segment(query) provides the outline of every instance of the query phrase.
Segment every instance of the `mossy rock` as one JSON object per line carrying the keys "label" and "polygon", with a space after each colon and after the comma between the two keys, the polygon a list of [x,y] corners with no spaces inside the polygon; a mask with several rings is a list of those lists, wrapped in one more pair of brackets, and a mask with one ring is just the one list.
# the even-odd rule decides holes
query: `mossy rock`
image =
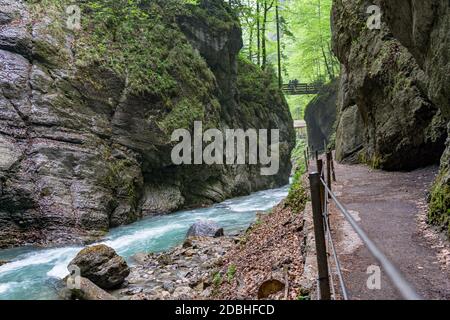
{"label": "mossy rock", "polygon": [[429,209],[429,213],[428,217],[430,223],[440,226],[447,231],[447,235],[450,239],[450,180],[445,183],[439,182],[440,178],[438,181],[433,188],[431,195],[431,199]]}
{"label": "mossy rock", "polygon": [[308,198],[307,188],[304,185],[302,177],[304,173],[304,168],[300,166],[297,171],[294,177],[294,180],[289,191],[289,193],[286,199],[285,205],[289,207],[296,213],[301,213],[305,208]]}

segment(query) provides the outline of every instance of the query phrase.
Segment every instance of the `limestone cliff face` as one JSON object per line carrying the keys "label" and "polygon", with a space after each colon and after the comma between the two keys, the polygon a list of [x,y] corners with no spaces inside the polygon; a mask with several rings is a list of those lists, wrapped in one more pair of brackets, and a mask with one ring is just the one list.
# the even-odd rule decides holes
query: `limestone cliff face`
{"label": "limestone cliff face", "polygon": [[[87,61],[81,57],[81,46],[91,39],[89,34],[72,32],[55,23],[65,13],[58,0],[45,3],[56,3],[53,8],[31,7],[37,3],[17,0],[0,0],[0,247],[37,243],[78,241],[101,235],[110,228],[135,221],[144,216],[167,213],[184,207],[205,205],[234,196],[287,183],[290,171],[289,156],[294,144],[294,131],[286,102],[273,83],[272,75],[253,68],[248,62],[237,60],[238,52],[242,45],[241,32],[236,18],[221,0],[204,1],[198,6],[187,7],[164,21],[164,14],[176,0],[152,2],[151,9],[162,13],[154,33],[150,33],[155,42],[141,46],[155,51],[147,57],[157,70],[133,70],[132,61],[128,64],[131,68],[122,73],[102,63],[108,55],[91,56]],[[216,165],[174,166],[169,155],[174,144],[169,137],[175,128],[192,129],[195,120],[202,121],[207,127],[226,128],[279,128],[281,138],[279,175],[261,177],[259,167],[243,165],[230,166]],[[140,90],[133,90],[134,83],[140,84]],[[138,83],[133,76],[133,72],[141,77]]]}
{"label": "limestone cliff face", "polygon": [[380,3],[384,6],[386,13],[386,20],[392,32],[411,53],[428,77],[427,88],[427,95],[439,108],[448,124],[448,135],[445,152],[442,154],[440,172],[432,189],[429,216],[430,222],[444,226],[447,230],[448,235],[450,238],[450,85],[450,3],[444,0],[430,1],[419,1],[415,0],[409,1],[402,0],[394,3],[385,0]]}
{"label": "limestone cliff face", "polygon": [[[441,156],[446,135],[445,124],[440,106],[427,95],[430,79],[410,52],[394,35],[383,17],[381,30],[371,30],[365,25],[368,18],[366,10],[372,4],[368,1],[357,0],[347,1],[335,0],[333,10],[333,49],[343,65],[343,82],[340,103],[338,109],[344,120],[337,125],[338,137],[346,136],[346,130],[355,131],[354,127],[348,127],[350,118],[358,119],[352,126],[364,128],[360,138],[348,141],[339,141],[337,153],[341,159],[352,156],[380,168],[393,170],[398,169],[410,169],[435,162]],[[358,151],[358,157],[353,156],[352,151]],[[355,116],[350,113],[358,111],[359,115]],[[380,3],[382,10],[388,10]]]}
{"label": "limestone cliff face", "polygon": [[[444,0],[429,1],[409,0],[394,1],[380,0],[372,2],[361,0],[335,0],[333,10],[333,43],[334,51],[343,65],[339,97],[338,98],[337,155],[340,160],[364,161],[382,169],[411,169],[428,164],[437,163],[441,157],[441,172],[433,191],[431,206],[430,220],[447,226],[450,207],[449,189],[449,141],[444,153],[450,109],[450,88],[448,84],[450,80],[450,3]],[[381,7],[382,16],[381,30],[371,30],[365,25],[369,16],[366,12],[371,3]]]}
{"label": "limestone cliff face", "polygon": [[316,97],[305,107],[305,120],[307,124],[308,134],[308,143],[312,150],[322,151],[324,148],[324,140],[327,145],[334,140],[336,116],[336,104],[338,89],[338,80],[335,80],[324,86]]}

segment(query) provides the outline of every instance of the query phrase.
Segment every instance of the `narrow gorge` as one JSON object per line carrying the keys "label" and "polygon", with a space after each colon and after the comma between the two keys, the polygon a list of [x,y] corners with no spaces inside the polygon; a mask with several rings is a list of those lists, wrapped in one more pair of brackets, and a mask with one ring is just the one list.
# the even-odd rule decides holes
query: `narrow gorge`
{"label": "narrow gorge", "polygon": [[[308,300],[450,299],[450,1],[444,0],[79,0],[0,0],[0,300],[291,300],[303,303]],[[275,173],[263,170],[273,166]]]}
{"label": "narrow gorge", "polygon": [[[332,42],[333,50],[342,65],[337,92],[333,86],[329,87],[307,106],[305,114],[309,132],[309,144],[312,150],[323,150],[324,140],[336,148],[336,157],[338,161],[351,164],[362,163],[377,169],[392,171],[408,171],[427,166],[440,164],[440,172],[430,193],[430,221],[450,231],[448,221],[450,207],[449,198],[449,121],[450,89],[449,85],[450,25],[449,5],[447,1],[396,1],[395,4],[388,1],[335,1],[332,6]],[[375,12],[367,9],[374,5],[381,9],[378,17]],[[374,21],[380,23],[379,28],[369,28]]]}
{"label": "narrow gorge", "polygon": [[[94,21],[94,25],[85,23],[80,30],[67,30],[64,1],[39,1],[1,0],[0,5],[0,88],[0,222],[0,247],[23,245],[91,241],[112,228],[146,217],[223,201],[228,198],[287,184],[291,166],[289,159],[295,140],[291,117],[285,99],[278,90],[274,74],[260,70],[238,55],[242,45],[241,30],[236,15],[221,1],[203,1],[198,5],[184,5],[179,0],[142,2],[142,13],[116,10],[111,14],[126,20],[131,30],[123,27],[111,30],[99,21],[115,18],[95,11],[89,5],[84,9],[82,21]],[[280,170],[276,176],[261,176],[258,166],[234,165],[208,165],[176,166],[171,162],[172,131],[181,128],[192,129],[194,121],[201,121],[206,128],[280,129]],[[92,2],[105,9],[114,2]]]}

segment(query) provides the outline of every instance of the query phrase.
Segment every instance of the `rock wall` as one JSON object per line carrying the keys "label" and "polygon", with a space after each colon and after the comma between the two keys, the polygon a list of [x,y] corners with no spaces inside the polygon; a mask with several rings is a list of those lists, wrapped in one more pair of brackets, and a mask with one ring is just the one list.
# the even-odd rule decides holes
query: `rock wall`
{"label": "rock wall", "polygon": [[[372,2],[361,0],[334,0],[332,16],[333,40],[333,49],[343,65],[339,97],[338,99],[337,154],[338,159],[365,162],[382,169],[395,170],[412,169],[441,161],[441,172],[433,189],[430,210],[430,221],[448,227],[450,210],[449,185],[449,141],[445,144],[448,133],[447,125],[450,119],[450,89],[448,85],[450,78],[450,23],[449,2],[445,0],[428,1],[412,0],[391,1],[385,0],[377,0]],[[381,8],[381,30],[370,30],[366,24],[368,19],[367,8],[374,3]]]}
{"label": "rock wall", "polygon": [[[410,169],[437,162],[442,153],[446,134],[445,124],[440,107],[427,94],[430,81],[427,75],[407,48],[395,37],[383,18],[380,30],[370,30],[366,25],[369,15],[365,12],[372,2],[360,0],[345,1],[335,0],[333,8],[333,49],[343,65],[343,78],[345,82],[341,87],[343,91],[338,107],[345,120],[337,125],[337,136],[342,137],[346,135],[346,131],[357,131],[356,127],[364,127],[361,139],[339,140],[337,153],[342,161],[346,157],[352,157],[371,164],[375,167],[391,170]],[[360,119],[352,124],[347,122],[349,118]],[[358,110],[359,116],[349,114]],[[356,157],[351,151],[359,152]],[[381,3],[382,10],[387,10]],[[358,143],[363,140],[362,147]]]}
{"label": "rock wall", "polygon": [[326,141],[327,145],[334,140],[336,116],[336,103],[339,81],[334,79],[334,81],[324,86],[316,97],[305,107],[305,120],[307,124],[308,136],[308,145],[311,147],[312,151],[322,151],[324,148],[324,141]]}
{"label": "rock wall", "polygon": [[[221,0],[201,1],[200,6],[185,6],[174,0],[149,2],[150,16],[159,21],[148,20],[154,29],[147,33],[144,24],[141,34],[151,38],[151,45],[121,43],[120,52],[114,52],[106,45],[97,43],[112,33],[105,29],[105,37],[94,38],[95,30],[76,32],[65,29],[65,1],[40,1],[0,0],[0,248],[31,243],[40,244],[88,240],[103,235],[109,228],[135,221],[144,216],[167,213],[181,208],[204,205],[261,189],[287,184],[291,165],[289,159],[295,138],[292,122],[285,99],[273,83],[273,75],[256,69],[247,62],[236,59],[242,43],[238,20]],[[205,127],[228,128],[280,128],[280,172],[274,176],[261,176],[259,166],[189,165],[175,166],[171,160],[171,132],[177,128],[192,129],[195,120],[203,122]],[[127,54],[143,53],[136,60],[148,67],[134,66],[135,61],[119,60]],[[264,95],[254,91],[255,82]],[[113,67],[106,64],[117,58]]]}

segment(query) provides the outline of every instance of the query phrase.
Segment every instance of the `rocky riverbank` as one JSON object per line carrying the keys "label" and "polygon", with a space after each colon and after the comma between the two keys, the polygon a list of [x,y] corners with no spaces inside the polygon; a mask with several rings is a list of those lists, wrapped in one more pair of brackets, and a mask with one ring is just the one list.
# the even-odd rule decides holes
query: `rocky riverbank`
{"label": "rocky riverbank", "polygon": [[[95,296],[107,299],[134,300],[223,299],[307,299],[315,288],[311,283],[311,256],[315,256],[310,242],[312,229],[304,179],[298,177],[295,181],[291,193],[286,200],[269,212],[258,214],[256,222],[240,234],[223,236],[221,228],[205,221],[196,223],[188,232],[186,240],[180,245],[168,251],[159,253],[140,253],[133,255],[130,268],[124,267],[120,258],[101,246],[96,249],[86,249],[80,252],[71,264],[81,261],[81,275],[83,279],[81,291],[76,289],[72,298],[90,299]],[[88,271],[85,262],[94,261]],[[92,258],[94,252],[104,257]],[[113,275],[129,274],[126,278]],[[110,284],[119,285],[112,289]],[[92,289],[97,285],[97,291]]]}
{"label": "rocky riverbank", "polygon": [[219,271],[224,263],[226,254],[241,240],[242,236],[223,236],[219,237],[189,237],[180,245],[170,250],[159,253],[139,253],[133,256],[131,266],[127,266],[124,260],[114,252],[114,250],[104,245],[100,245],[84,248],[69,265],[68,269],[72,272],[76,270],[72,277],[63,280],[70,285],[61,291],[61,296],[65,299],[100,300],[176,300],[213,299],[220,284],[218,280]]}
{"label": "rocky riverbank", "polygon": [[212,299],[216,293],[217,283],[217,271],[223,264],[226,253],[239,241],[239,237],[230,237],[210,238],[202,238],[188,239],[181,245],[167,252],[155,254],[139,254],[134,257],[135,264],[132,268],[125,287],[111,293],[119,299],[147,300]]}

